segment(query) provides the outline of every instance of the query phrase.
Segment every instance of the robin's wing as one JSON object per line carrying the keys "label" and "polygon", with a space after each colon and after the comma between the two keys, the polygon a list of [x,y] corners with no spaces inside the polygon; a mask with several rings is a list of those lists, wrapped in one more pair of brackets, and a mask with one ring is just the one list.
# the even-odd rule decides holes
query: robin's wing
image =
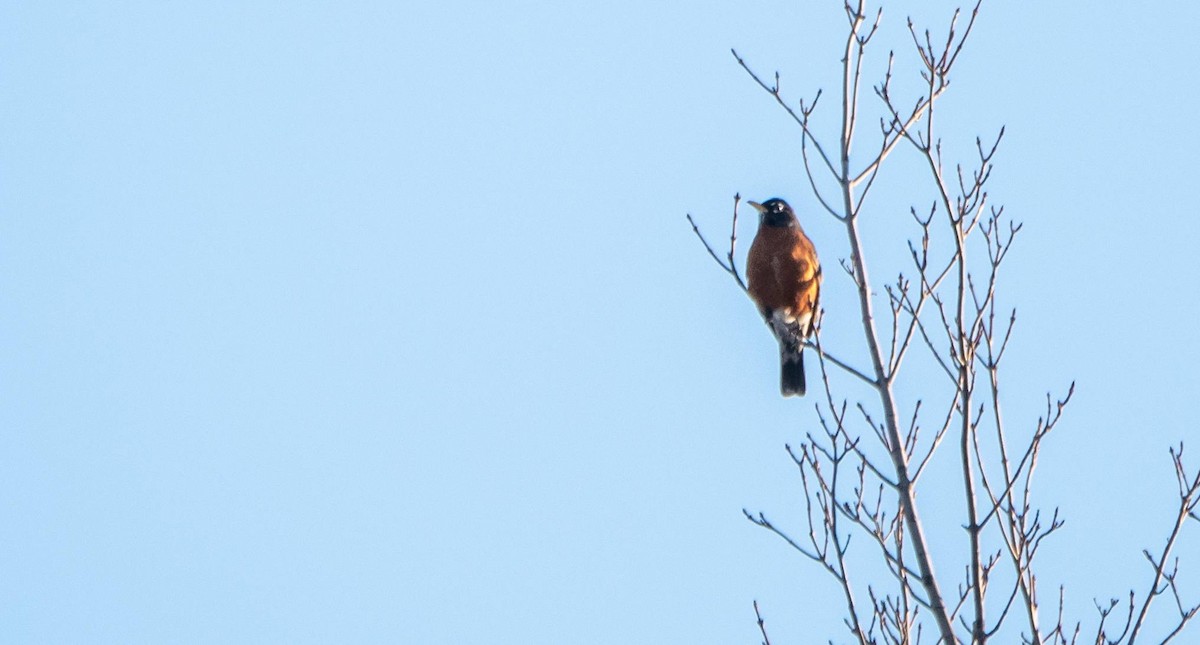
{"label": "robin's wing", "polygon": [[796,239],[792,247],[791,257],[795,272],[790,276],[792,281],[791,301],[789,305],[800,327],[800,335],[805,338],[810,334],[814,325],[820,297],[821,268],[812,243],[802,232],[796,231]]}
{"label": "robin's wing", "polygon": [[797,319],[804,322],[801,331],[802,336],[806,337],[810,335],[816,322],[816,318],[819,313],[820,289],[822,275],[819,263],[808,278],[800,281],[795,305],[798,312]]}

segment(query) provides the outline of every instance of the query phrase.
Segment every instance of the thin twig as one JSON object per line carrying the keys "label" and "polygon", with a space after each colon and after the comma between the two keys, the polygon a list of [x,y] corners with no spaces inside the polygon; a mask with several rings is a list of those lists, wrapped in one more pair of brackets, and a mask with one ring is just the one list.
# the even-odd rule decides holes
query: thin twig
{"label": "thin twig", "polygon": [[769,637],[765,628],[765,623],[758,606],[757,600],[753,601],[753,606],[755,611],[757,623],[763,638],[762,645],[771,645]]}

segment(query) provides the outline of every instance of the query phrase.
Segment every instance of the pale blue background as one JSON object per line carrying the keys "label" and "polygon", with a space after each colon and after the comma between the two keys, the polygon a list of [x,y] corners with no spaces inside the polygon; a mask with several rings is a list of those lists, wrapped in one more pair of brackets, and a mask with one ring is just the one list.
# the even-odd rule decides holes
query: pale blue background
{"label": "pale blue background", "polygon": [[[760,599],[777,643],[842,639],[840,602],[828,578],[740,515],[745,506],[800,527],[799,480],[781,447],[815,428],[812,401],[779,398],[774,345],[750,305],[700,248],[683,218],[690,211],[715,239],[725,234],[732,195],[790,198],[832,270],[847,251],[835,222],[818,214],[800,173],[797,129],[733,62],[732,46],[767,76],[778,67],[791,100],[825,87],[820,127],[831,133],[843,16],[838,2],[247,2],[10,2],[0,10],[0,642],[757,643],[750,601]],[[1042,458],[1040,501],[1065,506],[1069,524],[1044,549],[1044,606],[1064,580],[1075,615],[1090,620],[1091,600],[1146,586],[1141,547],[1158,545],[1174,494],[1166,446],[1195,436],[1198,217],[1195,202],[1200,8],[1190,1],[1136,7],[1065,1],[1028,9],[1000,1],[987,5],[943,108],[950,152],[969,152],[973,136],[1009,126],[991,193],[1027,226],[1007,270],[1005,299],[1021,316],[1006,383],[1014,432],[1031,427],[1045,392],[1078,380],[1078,398]],[[868,243],[886,253],[903,249],[917,159],[898,154],[869,214]],[[890,3],[867,81],[877,80],[887,47],[898,48],[897,75],[916,75],[903,17],[942,28],[952,3]],[[845,277],[830,269],[824,295],[830,346],[854,343],[853,296]],[[922,496],[945,513],[934,540],[961,538],[958,493],[929,486]],[[1200,541],[1183,542],[1184,590],[1200,600]]]}

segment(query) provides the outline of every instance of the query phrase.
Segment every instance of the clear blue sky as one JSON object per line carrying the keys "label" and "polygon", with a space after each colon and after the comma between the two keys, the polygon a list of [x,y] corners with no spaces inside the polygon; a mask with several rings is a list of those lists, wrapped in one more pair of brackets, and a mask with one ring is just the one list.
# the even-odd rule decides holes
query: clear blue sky
{"label": "clear blue sky", "polygon": [[[815,427],[812,403],[778,397],[775,346],[750,305],[691,236],[687,211],[716,237],[725,230],[732,194],[790,199],[830,268],[847,253],[836,223],[818,214],[800,173],[797,130],[732,61],[731,46],[766,74],[778,68],[792,100],[823,86],[832,99],[843,20],[839,2],[587,2],[5,3],[0,18],[0,642],[753,643],[757,637],[750,601],[761,601],[777,643],[839,637],[840,606],[827,577],[740,516],[744,506],[799,527],[799,483],[782,447]],[[965,152],[975,136],[1009,126],[992,192],[1027,229],[1011,257],[1005,296],[1021,313],[1008,382],[1012,424],[1034,422],[1044,392],[1078,380],[1078,397],[1042,459],[1041,500],[1065,507],[1067,526],[1044,550],[1046,594],[1067,581],[1078,613],[1146,578],[1140,549],[1158,542],[1174,490],[1165,448],[1185,437],[1199,466],[1197,347],[1195,160],[1200,74],[1194,63],[1200,8],[1189,1],[1142,7],[1061,1],[1033,10],[998,1],[987,4],[945,105],[948,143]],[[899,155],[870,217],[868,244],[902,250],[914,156]],[[899,47],[898,74],[914,74],[903,16],[940,27],[952,3],[888,3],[881,42]],[[853,341],[851,285],[832,270],[824,291],[828,325]],[[1185,590],[1200,598],[1200,540],[1184,541]],[[929,503],[949,510],[938,535],[957,536],[959,498],[928,488]],[[830,99],[820,127],[835,127]]]}

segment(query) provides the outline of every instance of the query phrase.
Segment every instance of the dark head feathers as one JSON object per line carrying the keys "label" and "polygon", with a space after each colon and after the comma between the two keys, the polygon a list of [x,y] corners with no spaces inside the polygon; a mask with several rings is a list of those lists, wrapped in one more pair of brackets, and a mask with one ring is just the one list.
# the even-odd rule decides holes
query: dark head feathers
{"label": "dark head feathers", "polygon": [[760,222],[763,226],[778,227],[789,227],[797,224],[797,218],[794,211],[783,199],[773,198],[761,203],[751,201],[747,202],[760,213]]}

